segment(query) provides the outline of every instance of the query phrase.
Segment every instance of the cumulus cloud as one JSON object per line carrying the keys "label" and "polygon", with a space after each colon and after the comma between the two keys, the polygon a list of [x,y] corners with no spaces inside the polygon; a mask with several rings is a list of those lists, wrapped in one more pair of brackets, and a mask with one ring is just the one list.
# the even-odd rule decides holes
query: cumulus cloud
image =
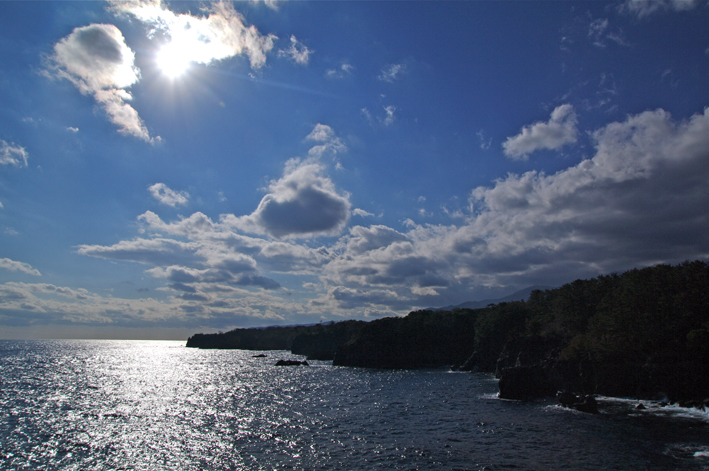
{"label": "cumulus cloud", "polygon": [[[704,209],[709,206],[709,113],[709,109],[678,124],[663,110],[650,111],[604,126],[591,134],[595,144],[595,155],[579,164],[551,175],[533,171],[519,175],[513,174],[490,185],[473,189],[470,199],[472,210],[459,226],[407,224],[407,232],[399,232],[385,226],[355,227],[342,237],[336,250],[338,256],[325,266],[323,279],[327,286],[348,288],[330,291],[330,301],[343,308],[357,300],[360,305],[366,304],[368,291],[372,292],[370,307],[379,299],[388,310],[404,304],[421,307],[422,297],[441,296],[468,299],[475,293],[507,287],[507,292],[534,284],[556,285],[573,279],[658,263],[676,263],[684,259],[709,258],[709,220]],[[386,301],[379,295],[382,290],[395,292],[397,296]]]}
{"label": "cumulus cloud", "polygon": [[5,257],[0,260],[0,268],[12,271],[17,271],[19,272],[36,276],[41,276],[41,273],[30,265],[26,263],[14,261]]}
{"label": "cumulus cloud", "polygon": [[577,139],[577,116],[571,104],[563,104],[554,109],[548,122],[538,122],[530,126],[523,127],[521,133],[506,140],[503,145],[505,155],[515,159],[526,159],[528,154],[541,149],[556,150],[567,144],[575,143]]}
{"label": "cumulus cloud", "polygon": [[136,110],[125,102],[132,100],[132,95],[126,89],[139,81],[139,71],[134,65],[134,53],[126,44],[123,36],[119,29],[109,24],[93,24],[88,26],[75,28],[72,33],[55,44],[52,59],[56,76],[70,80],[83,94],[93,95],[97,102],[101,104],[112,123],[116,125],[121,133],[131,135],[149,142],[153,140]]}
{"label": "cumulus cloud", "polygon": [[278,55],[280,57],[286,57],[297,65],[306,65],[309,63],[309,59],[313,51],[306,47],[302,42],[298,41],[294,35],[291,35],[290,40],[291,43],[289,48],[284,50],[279,50]]}
{"label": "cumulus cloud", "polygon": [[377,78],[381,81],[392,83],[399,78],[402,74],[406,72],[406,68],[405,64],[391,64],[383,68],[380,74]]}
{"label": "cumulus cloud", "polygon": [[246,26],[244,17],[236,11],[231,3],[222,1],[210,4],[205,16],[193,16],[189,14],[176,14],[171,11],[159,0],[140,0],[120,1],[116,0],[111,2],[115,11],[131,15],[140,21],[166,33],[170,38],[170,43],[165,46],[179,52],[181,58],[185,61],[206,64],[244,54],[248,56],[252,68],[257,69],[266,63],[266,54],[273,49],[277,36],[270,34],[265,36],[260,34],[254,26]]}
{"label": "cumulus cloud", "polygon": [[629,117],[625,122],[612,123],[592,134],[596,144],[596,156],[573,167],[549,176],[536,172],[510,176],[491,187],[476,188],[472,193],[472,203],[479,207],[477,215],[463,231],[469,236],[465,250],[492,258],[506,258],[516,269],[530,270],[532,265],[550,266],[563,260],[614,268],[623,263],[638,265],[681,258],[704,258],[709,251],[708,240],[704,234],[707,220],[700,209],[709,204],[709,193],[702,182],[709,174],[709,110],[678,125],[673,123],[668,113],[658,110]]}
{"label": "cumulus cloud", "polygon": [[163,183],[156,183],[148,188],[152,196],[161,203],[170,206],[175,207],[178,205],[185,205],[188,203],[189,195],[186,191],[179,192],[171,189]]}
{"label": "cumulus cloud", "polygon": [[337,235],[347,223],[350,210],[349,196],[340,194],[336,191],[334,183],[325,175],[325,169],[321,164],[311,161],[301,162],[293,159],[287,165],[284,175],[281,179],[271,182],[268,189],[269,193],[263,198],[257,208],[251,215],[232,219],[234,226],[247,232],[264,233],[276,238],[293,237],[312,237],[320,235]]}
{"label": "cumulus cloud", "polygon": [[658,12],[673,11],[688,11],[694,9],[700,4],[699,0],[627,0],[620,5],[621,11],[628,12],[640,18],[646,17]]}
{"label": "cumulus cloud", "polygon": [[[130,260],[150,265],[148,274],[164,280],[175,304],[210,317],[236,311],[271,318],[303,311],[345,316],[394,315],[432,305],[500,295],[534,284],[556,285],[577,278],[658,263],[675,263],[686,259],[709,258],[709,219],[704,208],[709,207],[709,109],[679,123],[663,110],[648,111],[606,125],[589,134],[596,149],[590,158],[551,175],[535,171],[509,176],[470,191],[469,207],[455,225],[418,224],[404,220],[404,231],[381,225],[353,226],[332,245],[316,247],[311,240],[300,244],[295,238],[338,233],[348,214],[366,214],[349,208],[349,196],[338,193],[316,160],[290,160],[282,178],[272,182],[258,209],[249,216],[222,215],[217,222],[200,213],[168,223],[150,211],[140,215],[141,237],[109,246],[81,246],[79,253],[116,260]],[[299,296],[310,297],[308,303],[283,301],[274,273],[303,274],[319,278],[316,284],[304,284]],[[325,141],[334,135],[322,126],[312,133],[312,139]],[[321,208],[337,208],[328,220]],[[257,236],[246,236],[237,232],[249,230]]]}
{"label": "cumulus cloud", "polygon": [[18,167],[26,167],[28,160],[28,154],[24,147],[22,147],[13,143],[8,143],[4,140],[0,140],[0,165],[10,165]]}

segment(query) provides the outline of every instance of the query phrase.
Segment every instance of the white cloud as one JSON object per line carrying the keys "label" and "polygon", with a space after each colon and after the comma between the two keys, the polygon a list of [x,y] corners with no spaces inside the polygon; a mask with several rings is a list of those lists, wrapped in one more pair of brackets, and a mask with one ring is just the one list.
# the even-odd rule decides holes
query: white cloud
{"label": "white cloud", "polygon": [[406,68],[405,64],[391,64],[382,69],[380,74],[377,78],[381,81],[392,83],[403,74],[406,72]]}
{"label": "white cloud", "polygon": [[79,131],[79,129],[75,127],[66,127],[67,131],[74,133],[78,133]]}
{"label": "white cloud", "polygon": [[563,104],[554,109],[548,122],[538,122],[530,126],[523,127],[521,133],[513,137],[508,138],[503,144],[504,152],[506,156],[517,159],[526,159],[529,153],[542,149],[556,150],[567,144],[575,143],[577,139],[577,116],[571,104]]}
{"label": "white cloud", "polygon": [[281,1],[285,1],[283,0],[248,0],[252,3],[257,4],[262,3],[268,7],[269,8],[275,11],[278,11],[279,7],[278,5]]}
{"label": "white cloud", "polygon": [[111,2],[115,11],[132,15],[140,21],[165,32],[170,38],[170,47],[180,51],[180,55],[185,61],[206,64],[244,54],[248,55],[252,69],[257,69],[265,65],[267,53],[272,50],[277,37],[272,34],[262,36],[255,27],[246,25],[244,17],[236,11],[231,3],[222,1],[210,4],[205,16],[198,17],[187,14],[176,14],[171,11],[159,0],[143,0],[121,1],[115,0]]}
{"label": "white cloud", "polygon": [[603,40],[604,35],[609,25],[608,19],[603,19],[599,18],[591,22],[589,29],[588,36],[594,41],[593,44],[599,47],[605,47]]}
{"label": "white cloud", "polygon": [[394,122],[395,118],[395,115],[396,107],[392,105],[384,107],[385,114],[384,118],[380,118],[380,121],[382,125],[386,127],[390,125]]}
{"label": "white cloud", "polygon": [[299,65],[308,65],[310,56],[313,52],[302,43],[296,39],[296,38],[293,34],[290,38],[291,46],[285,50],[279,50],[278,55],[280,57],[286,57],[293,62]]}
{"label": "white cloud", "polygon": [[670,10],[675,11],[686,11],[694,9],[700,4],[700,0],[626,0],[620,7],[621,11],[626,11],[640,18],[646,17],[657,12],[662,12]]}
{"label": "white cloud", "polygon": [[327,69],[325,74],[327,78],[336,79],[341,79],[349,75],[351,75],[355,67],[348,63],[342,63],[339,68],[335,69]]}
{"label": "white cloud", "polygon": [[323,166],[314,162],[301,162],[297,160],[292,160],[287,163],[283,178],[269,183],[269,192],[261,201],[257,209],[251,215],[232,219],[234,226],[247,232],[267,234],[277,238],[290,237],[312,237],[322,235],[337,235],[347,223],[350,210],[349,194],[342,195],[337,192],[333,183],[325,174]]}
{"label": "white cloud", "polygon": [[485,133],[481,128],[481,130],[476,133],[476,134],[480,140],[480,148],[483,150],[488,150],[490,147],[492,142],[492,138],[490,137],[486,137]]}
{"label": "white cloud", "polygon": [[306,140],[319,143],[309,150],[309,156],[315,158],[319,158],[325,155],[330,155],[335,156],[348,150],[341,138],[337,137],[333,129],[329,126],[321,124],[317,124],[312,131],[306,138]]}
{"label": "white cloud", "polygon": [[10,165],[18,167],[26,167],[29,156],[25,148],[13,143],[8,143],[4,140],[0,140],[0,165]]}
{"label": "white cloud", "polygon": [[[78,253],[115,260],[131,260],[149,265],[149,275],[165,280],[172,309],[192,309],[213,323],[224,322],[222,316],[236,312],[246,316],[290,316],[289,312],[349,316],[402,314],[410,310],[448,301],[492,297],[534,284],[556,285],[580,277],[587,277],[655,263],[675,263],[686,259],[709,258],[709,222],[704,208],[709,207],[709,109],[683,122],[676,122],[663,110],[645,112],[605,126],[590,134],[596,147],[593,157],[552,175],[534,171],[510,176],[470,191],[470,207],[454,225],[417,224],[406,219],[403,232],[383,225],[354,226],[330,246],[315,246],[312,239],[300,244],[293,238],[335,233],[346,224],[346,214],[369,216],[368,212],[350,208],[349,197],[338,193],[318,162],[290,160],[281,179],[272,182],[259,208],[250,216],[223,215],[215,222],[200,212],[169,223],[149,211],[138,217],[145,238],[118,242],[112,246],[81,246]],[[286,302],[284,291],[276,290],[279,274],[308,274],[299,302]],[[311,140],[324,143],[334,135],[328,127],[315,128]],[[241,235],[237,230],[282,237],[284,241]]]}
{"label": "white cloud", "polygon": [[185,205],[188,203],[189,193],[185,191],[180,192],[172,190],[163,183],[155,183],[148,188],[153,197],[161,203],[170,206],[174,207],[178,205]]}
{"label": "white cloud", "polygon": [[2,258],[0,261],[0,268],[12,271],[18,271],[23,273],[32,275],[37,276],[41,276],[41,273],[30,265],[26,263],[14,261],[7,258]]}
{"label": "white cloud", "polygon": [[[356,227],[340,240],[337,257],[325,266],[323,281],[342,295],[334,304],[342,308],[353,300],[344,293],[356,294],[360,305],[366,305],[367,293],[371,291],[370,307],[380,301],[391,310],[400,305],[420,306],[417,296],[434,296],[434,291],[446,299],[470,297],[487,289],[522,288],[536,283],[554,285],[579,277],[585,277],[659,263],[676,263],[684,260],[709,257],[709,225],[704,208],[709,207],[709,191],[705,185],[709,175],[709,109],[685,122],[674,123],[668,113],[661,110],[642,113],[621,122],[611,123],[593,133],[596,151],[594,157],[553,175],[533,171],[518,175],[512,174],[488,187],[479,187],[471,192],[472,209],[461,225],[418,225],[407,219],[407,232],[401,233],[385,226]],[[381,290],[393,291],[397,296],[386,301],[379,295]]]}
{"label": "white cloud", "polygon": [[353,216],[366,217],[372,217],[375,215],[372,213],[370,213],[364,210],[359,208],[355,208],[352,212]]}
{"label": "white cloud", "polygon": [[72,33],[55,44],[53,59],[56,76],[70,80],[83,94],[90,94],[102,105],[109,118],[118,128],[119,132],[137,137],[146,141],[151,142],[160,138],[151,138],[148,131],[136,110],[125,102],[132,99],[131,94],[125,89],[138,82],[140,77],[139,71],[134,65],[134,53],[125,43],[122,33],[112,24],[93,24],[89,26],[75,28]]}
{"label": "white cloud", "polygon": [[[183,265],[195,264],[202,260],[198,253],[200,246],[193,242],[184,242],[167,238],[156,237],[151,239],[140,238],[133,240],[119,242],[111,246],[89,245],[80,245],[77,249],[77,253],[84,255],[100,258],[115,260],[131,261],[156,266]],[[154,213],[150,215],[157,217]]]}
{"label": "white cloud", "polygon": [[200,289],[204,290],[206,285],[222,284],[233,286],[254,286],[269,290],[281,288],[279,284],[272,279],[259,275],[256,266],[256,262],[250,257],[240,254],[235,254],[228,256],[223,256],[209,268],[201,269],[172,265],[165,268],[157,267],[146,272],[157,278],[165,278],[171,282],[169,288],[185,293],[196,294]]}

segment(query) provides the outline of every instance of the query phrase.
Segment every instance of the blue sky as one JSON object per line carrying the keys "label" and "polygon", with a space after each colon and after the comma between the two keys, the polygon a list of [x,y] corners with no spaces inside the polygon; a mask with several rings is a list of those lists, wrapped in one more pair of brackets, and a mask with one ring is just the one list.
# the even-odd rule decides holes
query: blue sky
{"label": "blue sky", "polygon": [[657,0],[569,2],[334,2],[281,1],[220,3],[134,2],[0,2],[0,338],[184,338],[193,333],[253,326],[404,315],[411,310],[503,296],[531,285],[552,285],[648,265],[709,257],[709,6],[705,0]]}

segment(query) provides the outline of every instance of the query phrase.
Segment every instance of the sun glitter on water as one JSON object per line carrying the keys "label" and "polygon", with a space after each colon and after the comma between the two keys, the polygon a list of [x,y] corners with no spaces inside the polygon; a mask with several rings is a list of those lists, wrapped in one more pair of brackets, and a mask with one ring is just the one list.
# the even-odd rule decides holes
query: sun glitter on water
{"label": "sun glitter on water", "polygon": [[173,44],[168,44],[159,51],[156,58],[157,63],[162,72],[171,79],[174,79],[180,76],[188,69],[190,62],[186,54]]}

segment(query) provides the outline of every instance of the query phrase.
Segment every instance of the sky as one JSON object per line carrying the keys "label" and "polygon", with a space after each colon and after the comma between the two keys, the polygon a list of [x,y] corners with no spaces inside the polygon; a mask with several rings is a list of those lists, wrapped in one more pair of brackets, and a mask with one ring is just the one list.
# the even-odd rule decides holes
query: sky
{"label": "sky", "polygon": [[101,2],[0,2],[0,338],[112,338],[183,339],[194,333],[226,331],[238,327],[299,324],[405,315],[412,310],[501,297],[533,285],[551,286],[639,267],[709,258],[709,5],[706,0],[542,1],[252,1],[201,3],[133,0]]}

